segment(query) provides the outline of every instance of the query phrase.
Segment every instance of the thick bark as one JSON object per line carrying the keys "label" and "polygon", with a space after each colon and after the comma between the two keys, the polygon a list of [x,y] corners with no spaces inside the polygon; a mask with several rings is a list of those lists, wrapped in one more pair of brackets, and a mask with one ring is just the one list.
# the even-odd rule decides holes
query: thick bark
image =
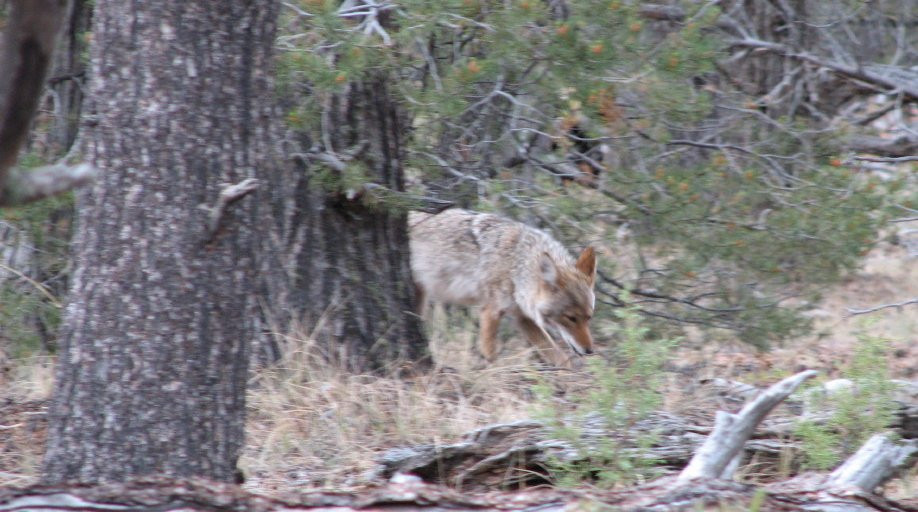
{"label": "thick bark", "polygon": [[[292,263],[296,279],[290,290],[290,301],[295,311],[304,311],[304,325],[310,326],[320,351],[329,359],[353,371],[386,371],[405,368],[422,369],[429,361],[420,320],[415,313],[415,292],[410,275],[406,205],[395,204],[405,188],[402,141],[407,129],[398,105],[393,101],[385,77],[349,85],[348,92],[333,96],[327,108],[328,141],[333,145],[314,158],[309,158],[310,166],[301,176],[295,195],[297,218],[292,222],[294,254]],[[345,165],[360,167],[363,173],[361,183],[344,186]]]}
{"label": "thick bark", "polygon": [[275,34],[276,4],[272,0],[132,3],[102,0],[95,2],[89,102],[96,115],[86,134],[87,154],[102,172],[97,184],[78,198],[78,224],[74,242],[75,270],[64,320],[44,472],[46,481],[112,481],[145,474],[176,476],[196,475],[226,481],[232,480],[243,439],[244,403],[249,343],[257,327],[257,302],[254,296],[257,204],[251,196],[221,204],[221,192],[228,186],[269,171],[270,106],[268,69]]}

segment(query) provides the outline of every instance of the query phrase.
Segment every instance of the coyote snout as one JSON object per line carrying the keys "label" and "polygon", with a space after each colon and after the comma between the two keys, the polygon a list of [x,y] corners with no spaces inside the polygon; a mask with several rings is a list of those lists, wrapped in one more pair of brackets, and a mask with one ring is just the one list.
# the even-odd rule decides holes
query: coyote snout
{"label": "coyote snout", "polygon": [[596,273],[596,255],[592,248],[585,249],[575,261],[558,242],[545,233],[515,221],[493,215],[454,209],[435,215],[412,213],[409,218],[411,241],[411,265],[422,314],[426,299],[445,303],[481,306],[479,348],[485,358],[493,360],[497,352],[497,330],[500,319],[505,315],[514,317],[520,330],[548,363],[567,365],[569,357],[555,340],[561,340],[578,355],[593,354],[594,346],[589,327],[595,304],[594,285]]}

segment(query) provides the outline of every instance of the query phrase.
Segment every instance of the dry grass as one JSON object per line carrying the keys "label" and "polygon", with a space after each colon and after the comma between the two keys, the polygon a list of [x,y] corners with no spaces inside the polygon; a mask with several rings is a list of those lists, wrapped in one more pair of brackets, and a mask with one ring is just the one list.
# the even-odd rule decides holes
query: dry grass
{"label": "dry grass", "polygon": [[50,356],[36,356],[12,359],[8,358],[0,350],[0,366],[3,370],[0,374],[0,401],[4,400],[14,402],[41,400],[48,398],[51,394],[53,386],[53,378],[55,358]]}
{"label": "dry grass", "polygon": [[45,401],[51,394],[53,383],[53,357],[34,357],[15,359],[8,359],[0,352],[0,442],[0,487],[13,485],[22,486],[35,482],[43,454],[46,431]]}
{"label": "dry grass", "polygon": [[487,424],[517,420],[529,416],[532,399],[530,390],[535,370],[526,352],[503,358],[498,364],[487,366],[481,364],[464,335],[448,340],[440,338],[442,325],[432,329],[434,353],[438,366],[430,375],[409,380],[383,376],[356,375],[334,367],[318,357],[311,340],[305,336],[286,337],[287,356],[279,365],[257,372],[251,384],[248,400],[250,411],[247,448],[240,464],[248,477],[247,487],[264,492],[276,492],[310,487],[347,486],[361,482],[374,465],[374,459],[385,450],[398,446],[455,443],[464,433]]}

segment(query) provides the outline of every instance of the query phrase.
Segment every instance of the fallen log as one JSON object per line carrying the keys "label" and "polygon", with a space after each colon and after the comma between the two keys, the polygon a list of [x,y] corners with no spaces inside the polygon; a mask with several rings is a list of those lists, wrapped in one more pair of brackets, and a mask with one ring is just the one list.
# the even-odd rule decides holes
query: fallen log
{"label": "fallen log", "polygon": [[[397,473],[415,474],[431,483],[441,483],[459,488],[508,488],[545,483],[549,481],[545,468],[552,460],[573,464],[583,455],[569,443],[552,438],[551,431],[540,421],[526,420],[489,426],[467,433],[460,442],[444,445],[420,445],[390,450],[377,459],[377,467],[366,476],[369,480],[384,480]],[[680,471],[686,466],[713,430],[712,426],[670,413],[657,412],[633,426],[629,432],[611,432],[604,426],[600,415],[590,415],[582,420],[572,420],[571,425],[583,433],[583,445],[591,446],[604,436],[620,436],[623,449],[638,457],[658,461],[663,474]],[[819,424],[831,415],[828,410],[814,407],[809,403],[846,387],[845,379],[837,379],[808,390],[803,397],[785,397],[786,406],[779,417],[764,419],[753,434],[742,445],[740,453],[760,459],[775,460],[784,454],[797,452],[799,448],[791,436],[797,421],[802,417]],[[893,400],[900,405],[890,429],[905,439],[918,438],[918,390],[913,382],[895,381],[898,387]],[[719,379],[711,379],[703,382],[732,405],[748,403],[764,391],[745,384]],[[652,446],[639,448],[633,434],[653,432],[656,439]]]}
{"label": "fallen log", "polygon": [[900,444],[891,441],[884,435],[878,434],[873,436],[852,456],[848,459],[838,468],[829,475],[826,485],[834,488],[857,487],[865,491],[871,491],[892,477],[898,469],[906,465],[909,459],[918,452],[918,444],[914,440]]}
{"label": "fallen log", "polygon": [[643,485],[617,491],[563,490],[542,487],[510,492],[460,492],[442,485],[425,483],[418,477],[398,474],[387,483],[344,491],[310,490],[295,496],[267,497],[247,492],[235,485],[196,479],[181,481],[151,478],[116,484],[37,486],[24,489],[0,489],[0,512],[122,511],[143,512],[207,511],[212,512],[291,512],[296,511],[349,512],[390,510],[394,512],[556,512],[605,508],[627,512],[664,512],[708,510],[755,510],[766,512],[807,510],[833,512],[918,512],[918,502],[895,502],[856,488],[838,488],[824,485],[825,475],[818,475],[808,480],[795,479],[791,482],[762,487],[721,479],[699,479],[680,485],[676,476],[663,477]]}

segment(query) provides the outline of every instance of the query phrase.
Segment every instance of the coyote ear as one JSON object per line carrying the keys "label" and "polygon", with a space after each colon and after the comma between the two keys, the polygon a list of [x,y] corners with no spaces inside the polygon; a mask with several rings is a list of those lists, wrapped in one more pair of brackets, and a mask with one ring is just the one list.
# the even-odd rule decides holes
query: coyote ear
{"label": "coyote ear", "polygon": [[593,247],[587,247],[581,253],[575,265],[578,270],[579,270],[589,278],[591,282],[595,281],[596,271],[597,267],[596,262],[596,255]]}
{"label": "coyote ear", "polygon": [[542,252],[539,262],[539,269],[542,280],[547,284],[552,286],[557,283],[558,273],[557,267],[555,262],[547,252]]}

